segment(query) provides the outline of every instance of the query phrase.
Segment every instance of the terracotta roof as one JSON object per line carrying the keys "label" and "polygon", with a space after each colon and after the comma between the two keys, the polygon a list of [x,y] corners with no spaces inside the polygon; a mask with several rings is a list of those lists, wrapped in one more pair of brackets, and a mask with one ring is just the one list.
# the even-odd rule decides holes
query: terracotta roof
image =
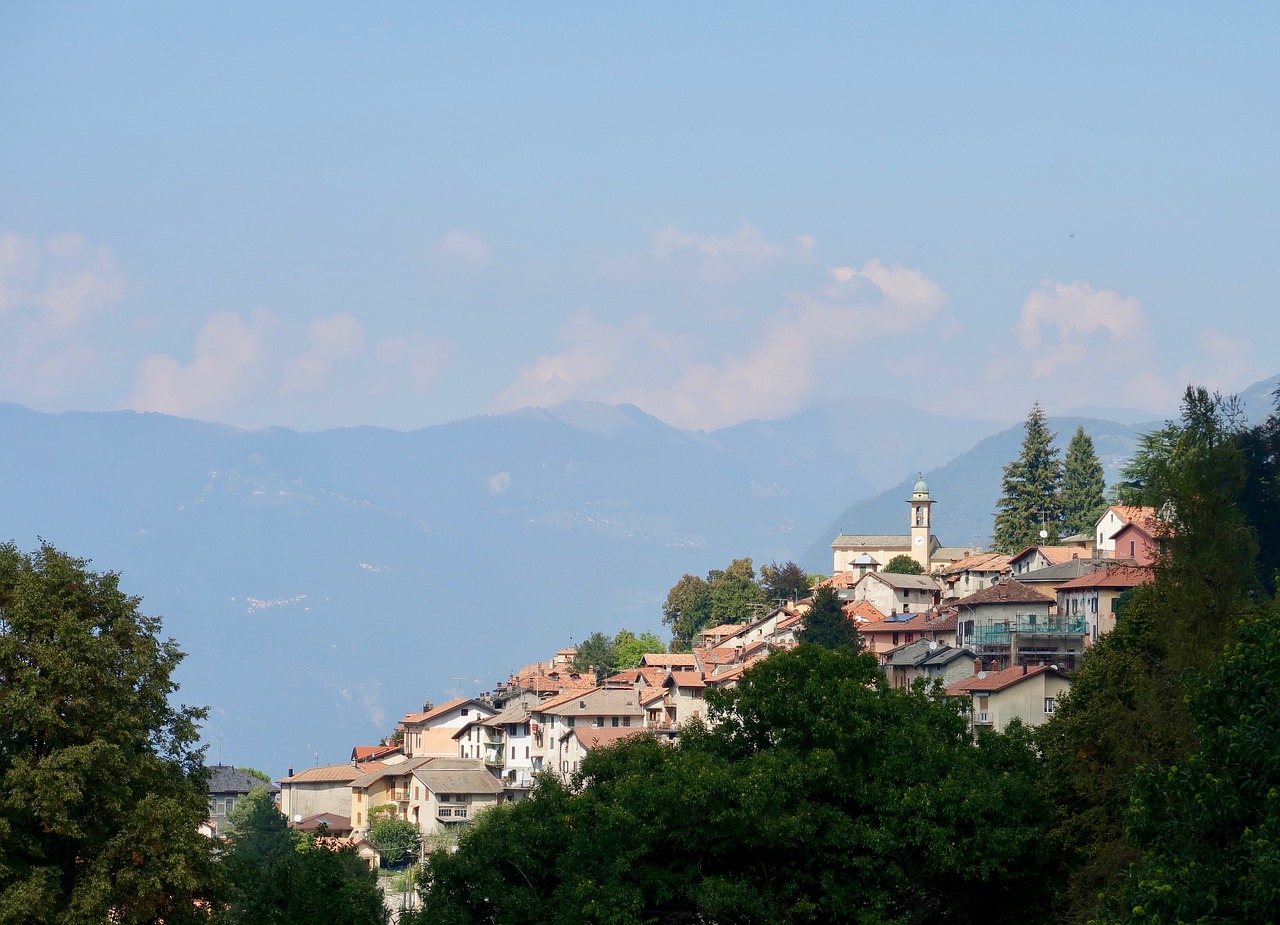
{"label": "terracotta roof", "polygon": [[669,677],[679,686],[690,688],[703,688],[705,685],[700,672],[691,670],[686,671],[673,671]]}
{"label": "terracotta roof", "polygon": [[[642,667],[629,669],[619,672],[607,679],[611,682],[621,681],[637,687],[642,679],[648,687],[661,685],[666,676],[666,669],[659,667]],[[690,659],[692,665],[692,655]]]}
{"label": "terracotta roof", "polygon": [[598,687],[594,687],[588,690],[583,690],[567,691],[560,694],[538,704],[532,708],[532,712],[543,712],[549,709],[553,709],[577,699],[582,699],[587,695],[603,689]]}
{"label": "terracotta roof", "polygon": [[735,635],[746,628],[744,624],[723,624],[701,631],[699,635],[703,637],[723,637]]}
{"label": "terracotta roof", "polygon": [[407,775],[418,768],[436,759],[428,758],[413,759],[371,771],[351,781],[350,785],[354,788],[363,789],[385,777]]}
{"label": "terracotta roof", "polygon": [[988,552],[974,554],[951,564],[942,570],[941,574],[945,576],[957,575],[966,571],[978,571],[1003,573],[1010,570],[1010,557],[999,553]]}
{"label": "terracotta roof", "polygon": [[947,688],[948,695],[958,695],[976,692],[996,692],[1010,687],[1027,679],[1046,673],[1052,673],[1064,679],[1068,676],[1053,666],[1042,666],[1033,667],[1017,666],[997,672],[985,672],[985,677],[974,676],[958,682]]}
{"label": "terracotta roof", "polygon": [[997,583],[954,602],[956,607],[998,603],[1022,603],[1055,604],[1056,600],[1012,578],[1007,578]]}
{"label": "terracotta roof", "polygon": [[1039,546],[1029,546],[1010,558],[1009,562],[1012,566],[1037,551],[1052,565],[1058,564],[1069,561],[1074,558],[1080,558],[1081,548],[1077,546],[1060,546],[1043,545]]}
{"label": "terracotta roof", "polygon": [[649,731],[643,726],[633,726],[631,727],[576,727],[560,737],[562,740],[574,735],[586,750],[590,750],[595,748],[612,746],[622,739],[644,734]]}
{"label": "terracotta roof", "polygon": [[852,571],[842,571],[834,574],[830,577],[818,583],[817,587],[824,587],[828,586],[836,589],[847,588],[851,588],[862,575]]}
{"label": "terracotta roof", "polygon": [[352,829],[351,821],[349,817],[337,814],[327,813],[322,813],[309,816],[296,823],[290,822],[290,826],[300,831],[307,832],[317,831],[321,824],[326,825],[329,831],[335,833],[350,833]]}
{"label": "terracotta roof", "polygon": [[342,764],[310,768],[280,780],[279,784],[289,784],[315,782],[349,782],[372,768],[361,769],[351,764]]}
{"label": "terracotta roof", "polygon": [[1095,588],[1132,588],[1152,580],[1153,575],[1150,569],[1121,566],[1113,568],[1103,569],[1077,577],[1058,585],[1058,591],[1065,590]]}
{"label": "terracotta roof", "polygon": [[656,701],[661,701],[665,699],[666,695],[665,689],[661,688],[653,688],[655,689],[642,690],[638,692],[641,705],[646,707]]}
{"label": "terracotta roof", "polygon": [[1120,505],[1113,505],[1108,509],[1108,513],[1114,513],[1124,524],[1137,523],[1141,526],[1149,525],[1154,527],[1157,522],[1157,513],[1154,507]]}
{"label": "terracotta roof", "polygon": [[924,631],[945,632],[955,630],[957,623],[956,612],[948,610],[941,612],[933,611],[915,614],[904,614],[888,617],[878,622],[859,626],[859,632],[865,634],[883,632],[920,632]]}
{"label": "terracotta roof", "polygon": [[670,667],[685,666],[690,667],[696,664],[694,653],[650,653],[642,656],[642,666],[649,667]]}
{"label": "terracotta roof", "polygon": [[[604,687],[584,693],[572,693],[556,699],[555,704],[541,704],[536,708],[537,712],[568,716],[579,715],[641,715],[643,711],[640,707],[637,692],[630,688],[609,689]],[[579,706],[579,701],[583,702],[587,706]]]}
{"label": "terracotta roof", "polygon": [[351,754],[354,761],[361,763],[392,755],[401,751],[400,747],[395,745],[377,746],[355,746]]}

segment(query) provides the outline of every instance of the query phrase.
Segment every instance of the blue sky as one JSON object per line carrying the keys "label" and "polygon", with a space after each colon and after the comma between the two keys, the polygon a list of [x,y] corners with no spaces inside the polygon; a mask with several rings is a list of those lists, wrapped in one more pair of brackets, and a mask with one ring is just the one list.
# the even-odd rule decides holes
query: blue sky
{"label": "blue sky", "polygon": [[1274,273],[1280,246],[1279,8],[1269,4],[984,4],[648,4],[322,5],[26,4],[0,9],[0,398],[45,410],[138,408],[251,426],[325,427],[366,423],[408,429],[481,413],[577,398],[634,403],[676,425],[704,428],[785,415],[815,401],[899,401],[946,413],[1019,421],[1035,397],[1052,413],[1106,404],[1168,414],[1189,380],[1230,391],[1280,371]]}

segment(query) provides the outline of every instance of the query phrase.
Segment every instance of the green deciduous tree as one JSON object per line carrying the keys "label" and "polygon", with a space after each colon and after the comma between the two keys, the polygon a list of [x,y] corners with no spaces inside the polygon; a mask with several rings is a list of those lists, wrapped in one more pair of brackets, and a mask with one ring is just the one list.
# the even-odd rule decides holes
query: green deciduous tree
{"label": "green deciduous tree", "polygon": [[809,577],[797,563],[789,561],[782,565],[772,562],[760,567],[760,581],[767,595],[771,600],[795,601],[808,596],[812,586]]}
{"label": "green deciduous tree", "polygon": [[172,673],[183,656],[174,642],[161,637],[161,620],[140,613],[139,600],[120,591],[117,575],[93,573],[86,564],[47,545],[30,555],[0,545],[0,923],[192,922],[202,920],[199,903],[218,900],[220,879],[211,842],[196,831],[208,813],[208,795],[197,738],[198,709],[171,706]]}
{"label": "green deciduous tree", "polygon": [[384,864],[389,867],[397,867],[417,859],[420,841],[418,830],[411,821],[392,817],[382,817],[369,828],[368,839],[379,850]]}
{"label": "green deciduous tree", "polygon": [[[1003,468],[1002,496],[998,499],[994,525],[994,545],[998,552],[1013,554],[1031,545],[1051,544],[1057,542],[1062,520],[1061,496],[1062,463],[1054,443],[1055,435],[1049,431],[1044,414],[1037,401],[1028,416],[1020,456]],[[1038,536],[1042,529],[1048,534],[1044,539]]]}
{"label": "green deciduous tree", "polygon": [[1193,695],[1190,709],[1195,721],[1196,747],[1178,763],[1145,766],[1136,774],[1127,816],[1128,836],[1142,858],[1107,892],[1099,919],[1102,923],[1223,922],[1268,924],[1280,920],[1280,617],[1270,612],[1246,627],[1212,682]]}
{"label": "green deciduous tree", "polygon": [[697,634],[710,625],[711,611],[711,584],[708,580],[686,573],[670,590],[663,605],[662,623],[672,629],[672,651],[687,651]]}
{"label": "green deciduous tree", "polygon": [[631,631],[623,629],[614,637],[614,647],[616,666],[619,671],[639,666],[644,655],[652,653],[662,653],[666,651],[666,646],[656,634],[646,631],[637,636]]}
{"label": "green deciduous tree", "polygon": [[717,573],[716,579],[712,581],[710,619],[712,625],[717,625],[748,622],[759,615],[768,602],[767,594],[757,581],[751,558],[742,558],[733,561],[723,573]]}
{"label": "green deciduous tree", "polygon": [[542,777],[531,799],[495,808],[462,836],[457,853],[435,852],[428,858],[423,923],[661,922],[874,923],[941,921],[968,923],[1034,922],[1043,918],[1054,865],[1038,825],[1048,807],[1037,789],[1035,755],[1024,732],[984,735],[975,746],[959,706],[924,689],[890,690],[872,656],[801,646],[752,667],[735,690],[709,697],[713,728],[688,727],[675,747],[643,735],[591,753],[568,785]]}
{"label": "green deciduous tree", "polygon": [[845,613],[836,591],[828,585],[817,589],[810,610],[804,615],[804,625],[798,636],[799,641],[829,649],[846,648],[857,652],[862,647],[862,640],[855,624]]}
{"label": "green deciduous tree", "polygon": [[670,590],[664,603],[662,622],[672,628],[672,651],[687,651],[701,631],[712,625],[747,622],[760,614],[768,604],[769,595],[757,580],[752,560],[745,557],[733,561],[725,570],[710,570],[705,580],[686,573]]}
{"label": "green deciduous tree", "polygon": [[885,573],[908,574],[923,574],[925,569],[918,561],[908,554],[899,554],[892,557],[883,569]]}
{"label": "green deciduous tree", "polygon": [[350,846],[341,847],[290,829],[265,788],[258,788],[239,801],[231,814],[235,829],[224,863],[234,884],[230,903],[218,909],[212,917],[212,925],[309,925],[315,921],[340,925],[384,925],[387,918],[375,876]]}
{"label": "green deciduous tree", "polygon": [[1105,476],[1092,439],[1080,425],[1069,443],[1064,464],[1061,497],[1063,516],[1063,529],[1066,534],[1091,533],[1099,518],[1106,512],[1107,506],[1105,495]]}

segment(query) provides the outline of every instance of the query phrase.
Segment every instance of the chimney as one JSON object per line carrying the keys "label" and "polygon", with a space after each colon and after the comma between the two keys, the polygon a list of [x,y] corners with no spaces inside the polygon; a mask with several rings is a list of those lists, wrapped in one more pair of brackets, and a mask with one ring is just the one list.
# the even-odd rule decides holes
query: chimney
{"label": "chimney", "polygon": [[426,701],[423,705],[423,712],[425,713],[429,712],[433,709],[433,705],[431,701]]}
{"label": "chimney", "polygon": [[291,777],[294,776],[294,769],[291,765],[288,769],[287,777]]}
{"label": "chimney", "polygon": [[1028,671],[1028,666],[1025,662],[1022,666],[1022,673],[1024,676],[1027,675]]}
{"label": "chimney", "polygon": [[982,664],[980,659],[975,658],[974,663],[974,675],[982,671]]}

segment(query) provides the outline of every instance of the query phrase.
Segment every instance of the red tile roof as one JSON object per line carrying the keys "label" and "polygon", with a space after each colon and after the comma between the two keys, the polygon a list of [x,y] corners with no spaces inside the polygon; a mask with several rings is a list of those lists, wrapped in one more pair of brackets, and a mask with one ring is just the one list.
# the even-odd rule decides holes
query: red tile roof
{"label": "red tile roof", "polygon": [[697,663],[693,653],[649,653],[642,656],[642,665],[648,667],[660,667],[693,666]]}
{"label": "red tile roof", "polygon": [[1010,557],[999,553],[978,553],[954,562],[942,570],[942,576],[957,576],[965,571],[1004,572],[1009,571]]}
{"label": "red tile roof", "polygon": [[996,603],[1022,603],[1053,604],[1056,600],[1013,578],[1006,578],[999,582],[958,600],[952,605],[957,607]]}
{"label": "red tile roof", "polygon": [[1052,666],[1016,666],[997,672],[979,672],[986,677],[981,677],[977,674],[956,683],[947,688],[948,695],[959,695],[977,692],[996,692],[1010,687],[1025,680],[1050,672],[1065,679],[1066,674]]}
{"label": "red tile roof", "polygon": [[871,603],[866,601],[854,601],[843,606],[844,613],[856,622],[863,623],[869,623],[882,620],[887,616]]}
{"label": "red tile roof", "polygon": [[1101,570],[1085,574],[1056,586],[1059,591],[1064,590],[1096,588],[1114,589],[1131,588],[1151,581],[1154,576],[1150,569],[1135,567],[1120,566]]}
{"label": "red tile roof", "polygon": [[428,723],[432,720],[436,719],[453,710],[468,704],[474,704],[482,709],[492,712],[492,710],[480,701],[464,697],[451,700],[427,712],[407,713],[401,722],[405,725],[416,725]]}

